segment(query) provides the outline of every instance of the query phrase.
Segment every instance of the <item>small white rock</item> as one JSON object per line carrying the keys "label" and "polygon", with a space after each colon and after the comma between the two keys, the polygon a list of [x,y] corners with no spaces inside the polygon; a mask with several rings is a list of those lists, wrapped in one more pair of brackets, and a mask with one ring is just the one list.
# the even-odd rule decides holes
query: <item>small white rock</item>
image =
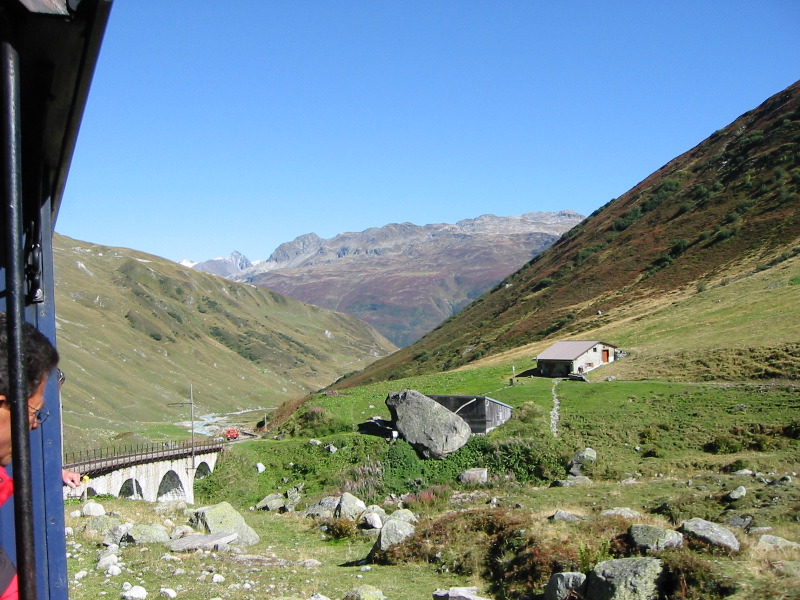
{"label": "small white rock", "polygon": [[215,583],[222,583],[225,581],[225,577],[220,574],[214,574],[212,578],[212,582]]}
{"label": "small white rock", "polygon": [[177,592],[174,590],[170,588],[162,588],[160,591],[160,595],[164,596],[171,599],[175,599],[177,596]]}

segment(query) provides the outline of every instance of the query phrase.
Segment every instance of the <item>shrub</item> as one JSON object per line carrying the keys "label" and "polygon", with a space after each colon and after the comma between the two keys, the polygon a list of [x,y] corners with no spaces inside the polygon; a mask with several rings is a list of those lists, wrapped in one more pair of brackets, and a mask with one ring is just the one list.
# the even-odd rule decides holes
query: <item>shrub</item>
{"label": "shrub", "polygon": [[512,474],[518,481],[525,482],[546,483],[563,476],[568,459],[561,445],[552,439],[545,438],[537,440],[521,439],[504,440],[496,445],[493,452],[486,458],[487,466],[492,473],[503,473]]}
{"label": "shrub", "polygon": [[733,454],[742,450],[742,443],[734,437],[726,435],[720,435],[704,445],[704,451],[715,454]]}
{"label": "shrub", "polygon": [[332,518],[323,520],[324,530],[330,538],[337,540],[356,538],[359,534],[356,523],[351,520],[343,518]]}

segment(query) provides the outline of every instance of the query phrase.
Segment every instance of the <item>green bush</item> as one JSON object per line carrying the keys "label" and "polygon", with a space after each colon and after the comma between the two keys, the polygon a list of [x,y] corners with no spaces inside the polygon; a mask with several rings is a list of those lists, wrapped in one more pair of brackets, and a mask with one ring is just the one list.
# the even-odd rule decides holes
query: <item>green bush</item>
{"label": "green bush", "polygon": [[733,454],[742,450],[742,443],[734,437],[727,435],[720,435],[704,445],[704,451],[715,454]]}

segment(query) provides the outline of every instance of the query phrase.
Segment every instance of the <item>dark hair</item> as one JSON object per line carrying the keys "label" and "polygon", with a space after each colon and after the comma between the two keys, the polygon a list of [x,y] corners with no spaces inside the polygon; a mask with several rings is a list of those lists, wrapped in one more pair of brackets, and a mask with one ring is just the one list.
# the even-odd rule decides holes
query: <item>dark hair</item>
{"label": "dark hair", "polygon": [[[24,376],[27,398],[31,397],[46,376],[57,366],[59,359],[58,353],[47,337],[28,322],[23,322]],[[7,324],[6,314],[0,311],[0,394],[8,399],[9,393],[8,345]]]}

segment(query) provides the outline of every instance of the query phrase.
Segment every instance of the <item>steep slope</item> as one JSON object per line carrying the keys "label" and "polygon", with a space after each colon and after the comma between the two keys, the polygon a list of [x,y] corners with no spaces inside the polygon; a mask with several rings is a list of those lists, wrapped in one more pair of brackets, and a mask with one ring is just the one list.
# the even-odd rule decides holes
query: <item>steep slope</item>
{"label": "steep slope", "polygon": [[486,215],[452,224],[414,225],[410,223],[392,224],[355,233],[344,233],[327,240],[313,234],[307,234],[279,246],[267,261],[258,262],[236,274],[229,274],[235,257],[196,264],[194,268],[219,274],[267,288],[301,301],[352,315],[370,324],[396,344],[402,346],[411,343],[469,303],[557,240],[560,235],[584,218],[571,210],[552,213],[529,213],[515,217],[501,217]]}
{"label": "steep slope", "polygon": [[[563,236],[557,243],[450,320],[412,346],[374,364],[343,385],[452,368],[537,341],[568,337],[597,338],[601,327],[627,319],[643,319],[696,293],[765,270],[797,265],[794,258],[800,251],[800,83],[795,83],[657,171],[619,198],[612,201]],[[792,355],[791,340],[798,340],[798,303],[784,310],[782,328],[765,328],[757,343],[761,350],[778,347]],[[719,334],[718,347],[742,349],[734,336]],[[689,352],[693,348],[680,346],[683,337],[673,340],[679,350]],[[616,333],[628,343],[637,343],[619,329]],[[707,326],[722,332],[717,321]],[[602,338],[614,344],[613,335]]]}
{"label": "steep slope", "polygon": [[179,266],[161,258],[129,250],[97,246],[57,235],[54,242],[58,346],[68,380],[63,388],[66,447],[73,448],[88,439],[106,439],[122,432],[163,431],[163,425],[188,420],[189,408],[186,404],[192,385],[196,415],[273,407],[290,398],[324,387],[346,372],[356,370],[393,350],[393,345],[366,324],[354,318],[298,302],[254,286],[237,283]]}

